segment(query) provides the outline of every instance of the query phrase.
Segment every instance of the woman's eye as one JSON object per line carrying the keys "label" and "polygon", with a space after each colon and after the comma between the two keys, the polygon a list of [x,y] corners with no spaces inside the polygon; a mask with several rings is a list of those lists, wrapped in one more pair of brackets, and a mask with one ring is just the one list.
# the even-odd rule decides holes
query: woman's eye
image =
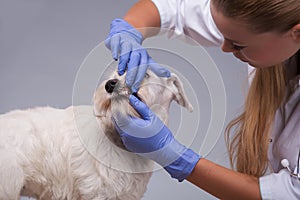
{"label": "woman's eye", "polygon": [[145,78],[149,78],[150,76],[147,72],[145,75]]}
{"label": "woman's eye", "polygon": [[237,51],[239,51],[245,48],[247,46],[241,46],[233,44],[232,43],[232,48]]}

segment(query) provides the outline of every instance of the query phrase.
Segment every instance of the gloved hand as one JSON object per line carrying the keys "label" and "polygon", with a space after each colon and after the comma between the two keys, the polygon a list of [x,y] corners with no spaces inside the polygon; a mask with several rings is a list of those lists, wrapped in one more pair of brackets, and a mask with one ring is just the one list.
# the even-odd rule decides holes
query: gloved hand
{"label": "gloved hand", "polygon": [[182,181],[190,174],[201,157],[193,151],[181,144],[176,140],[171,132],[155,114],[144,103],[140,101],[134,96],[130,95],[129,99],[131,104],[136,110],[141,115],[142,119],[133,117],[123,116],[119,114],[114,114],[113,120],[123,142],[126,148],[130,151],[155,161],[165,168],[165,169],[172,177]]}
{"label": "gloved hand", "polygon": [[157,75],[163,77],[169,77],[170,73],[167,69],[154,62],[147,52],[146,49],[141,46],[143,39],[143,37],[141,33],[123,19],[116,19],[112,21],[109,35],[105,41],[106,47],[111,50],[112,56],[117,61],[120,54],[119,60],[118,71],[119,75],[123,75],[127,67],[126,81],[126,85],[130,87],[133,93],[136,93],[147,71],[148,67]]}

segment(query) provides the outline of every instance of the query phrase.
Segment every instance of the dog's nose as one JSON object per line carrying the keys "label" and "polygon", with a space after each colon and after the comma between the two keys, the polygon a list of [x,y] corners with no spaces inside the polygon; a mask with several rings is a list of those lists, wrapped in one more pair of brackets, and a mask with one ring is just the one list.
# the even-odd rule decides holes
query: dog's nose
{"label": "dog's nose", "polygon": [[105,89],[108,93],[112,93],[118,81],[118,79],[110,79],[112,80],[108,80],[105,85]]}

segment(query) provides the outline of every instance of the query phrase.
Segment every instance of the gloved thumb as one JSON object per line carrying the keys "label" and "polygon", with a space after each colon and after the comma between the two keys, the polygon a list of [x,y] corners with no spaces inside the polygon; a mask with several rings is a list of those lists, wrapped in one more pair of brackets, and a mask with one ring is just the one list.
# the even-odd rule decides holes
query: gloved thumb
{"label": "gloved thumb", "polygon": [[128,125],[130,122],[130,118],[127,117],[129,116],[119,113],[121,112],[115,112],[117,113],[113,113],[112,118],[111,116],[112,121],[119,132],[120,132],[120,130],[127,126],[128,126]]}
{"label": "gloved thumb", "polygon": [[132,106],[140,115],[144,120],[151,120],[154,115],[147,105],[141,101],[136,97],[134,95],[130,95],[129,97],[129,101]]}
{"label": "gloved thumb", "polygon": [[167,69],[163,67],[159,64],[157,63],[150,57],[148,62],[149,66],[149,67],[151,70],[152,71],[158,76],[161,77],[170,77],[171,75],[170,71]]}

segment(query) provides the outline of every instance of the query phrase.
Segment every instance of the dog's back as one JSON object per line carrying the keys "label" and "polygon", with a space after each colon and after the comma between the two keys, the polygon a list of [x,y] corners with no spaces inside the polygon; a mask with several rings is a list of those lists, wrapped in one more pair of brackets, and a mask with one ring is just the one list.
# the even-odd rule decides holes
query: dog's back
{"label": "dog's back", "polygon": [[[66,157],[71,147],[69,140],[70,135],[63,133],[69,133],[73,131],[64,129],[73,129],[66,124],[70,123],[69,114],[64,110],[56,109],[48,107],[39,108],[24,110],[16,110],[0,116],[0,137],[2,138],[0,142],[0,168],[1,172],[0,179],[0,199],[17,199],[22,188],[25,185],[27,191],[34,188],[35,194],[45,191],[43,188],[51,183],[54,187],[60,187],[62,188],[67,186],[65,178],[67,178],[66,166],[69,161]],[[59,182],[54,180],[60,178]]]}
{"label": "dog's back", "polygon": [[[1,138],[0,145],[0,172],[0,199],[18,199],[21,191],[25,195],[46,199],[140,199],[145,190],[151,173],[145,173],[135,174],[127,173],[110,168],[108,164],[95,159],[90,153],[82,143],[79,131],[85,130],[84,134],[88,132],[95,132],[100,130],[94,128],[95,124],[90,121],[94,118],[91,106],[80,106],[75,108],[71,107],[65,110],[46,107],[20,111],[13,111],[0,116],[0,134]],[[97,151],[102,153],[110,160],[121,160],[121,154],[114,152],[113,144],[107,142],[101,144],[102,139],[98,138],[100,142],[97,147]],[[103,133],[95,136],[105,137]],[[150,160],[148,164],[144,163],[146,165],[150,165]]]}

